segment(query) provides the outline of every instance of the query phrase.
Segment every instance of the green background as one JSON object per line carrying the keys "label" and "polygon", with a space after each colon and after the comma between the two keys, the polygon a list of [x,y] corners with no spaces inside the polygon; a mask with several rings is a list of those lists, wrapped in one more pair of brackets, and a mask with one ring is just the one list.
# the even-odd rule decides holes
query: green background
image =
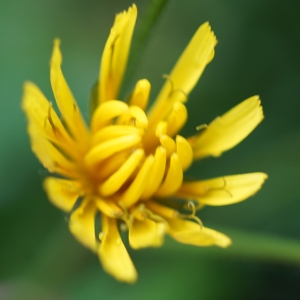
{"label": "green background", "polygon": [[[270,177],[263,188],[255,197],[234,206],[204,208],[199,214],[205,225],[229,234],[235,243],[228,249],[200,248],[178,244],[167,238],[163,248],[129,251],[139,273],[139,281],[134,285],[119,283],[102,271],[97,257],[77,243],[68,231],[66,216],[50,204],[40,185],[47,173],[31,152],[27,134],[25,118],[20,108],[23,81],[30,80],[35,82],[50,100],[54,101],[49,82],[49,63],[54,37],[62,39],[63,72],[85,116],[88,117],[88,101],[90,90],[98,75],[101,54],[115,14],[131,5],[132,1],[34,0],[1,0],[0,7],[0,184],[0,299],[216,299],[300,299],[300,239],[300,203],[300,124],[299,120],[300,96],[300,27],[299,20],[300,2],[272,0],[214,0],[192,1],[170,0],[150,36],[135,72],[124,91],[129,91],[138,78],[148,78],[152,84],[152,101],[163,82],[162,75],[169,72],[187,43],[200,24],[209,21],[218,39],[215,58],[208,66],[195,89],[190,95],[188,104],[189,118],[183,134],[192,134],[196,125],[209,122],[246,98],[255,94],[261,95],[266,118],[251,135],[239,145],[219,158],[212,158],[197,162],[190,171],[191,176],[203,178],[258,171],[266,172]],[[135,1],[139,10],[137,27],[141,22],[149,1]]]}

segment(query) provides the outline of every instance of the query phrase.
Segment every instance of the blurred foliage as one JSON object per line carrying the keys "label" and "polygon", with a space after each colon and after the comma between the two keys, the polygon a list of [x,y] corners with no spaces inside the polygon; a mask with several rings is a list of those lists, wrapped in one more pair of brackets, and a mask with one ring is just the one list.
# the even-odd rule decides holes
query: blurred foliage
{"label": "blurred foliage", "polygon": [[[255,255],[255,251],[263,252],[267,244],[275,250],[287,241],[291,257],[298,251],[300,228],[299,220],[300,204],[299,172],[300,168],[300,128],[299,115],[300,81],[299,2],[294,1],[264,0],[240,1],[232,0],[170,1],[151,34],[141,58],[123,91],[126,96],[138,78],[148,78],[152,84],[152,101],[163,83],[162,74],[168,73],[198,26],[208,19],[219,41],[216,50],[216,55],[188,100],[189,121],[184,130],[184,134],[191,134],[197,125],[209,122],[249,96],[257,93],[261,96],[266,119],[244,142],[219,158],[197,162],[189,172],[189,176],[203,178],[256,171],[265,171],[270,176],[262,190],[253,198],[233,206],[204,208],[199,215],[206,225],[232,235],[234,243],[228,250],[178,245],[168,238],[163,248],[129,252],[139,272],[139,281],[133,287],[117,282],[104,273],[96,257],[74,240],[68,231],[65,215],[50,204],[42,190],[41,182],[47,174],[31,152],[24,117],[20,109],[23,81],[34,81],[53,102],[49,81],[49,63],[53,38],[61,38],[64,60],[63,69],[68,82],[84,113],[88,118],[88,101],[90,90],[98,76],[100,57],[115,14],[131,5],[131,1],[54,0],[1,1],[0,20],[0,123],[1,144],[0,149],[0,234],[1,238],[0,259],[0,299],[7,299],[204,299],[300,299],[300,292],[298,284],[300,279],[299,259],[281,261],[265,255]],[[149,0],[136,0],[139,12],[137,27],[141,24]],[[247,246],[253,241],[253,250]],[[247,242],[243,242],[243,231]]]}

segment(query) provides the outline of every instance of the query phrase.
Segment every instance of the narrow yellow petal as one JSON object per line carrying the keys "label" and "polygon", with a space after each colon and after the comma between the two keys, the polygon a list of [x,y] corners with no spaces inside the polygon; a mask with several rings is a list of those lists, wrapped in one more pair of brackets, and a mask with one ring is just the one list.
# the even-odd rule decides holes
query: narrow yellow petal
{"label": "narrow yellow petal", "polygon": [[168,125],[168,129],[167,134],[170,136],[174,136],[182,127],[185,123],[187,119],[187,110],[185,106],[185,105],[180,102],[175,102],[173,106],[173,109],[169,116],[167,120]]}
{"label": "narrow yellow petal", "polygon": [[119,137],[129,135],[137,135],[142,134],[141,130],[139,128],[131,126],[119,125],[108,125],[97,131],[95,135],[93,136],[92,141],[92,145],[96,145],[105,141]]}
{"label": "narrow yellow petal", "polygon": [[214,52],[214,48],[217,42],[215,36],[208,23],[203,23],[199,28],[180,57],[176,64],[159,94],[154,104],[149,113],[149,123],[151,126],[156,123],[161,119],[163,119],[171,110],[174,102],[183,102],[187,100],[187,97],[196,84],[208,63],[212,60]]}
{"label": "narrow yellow petal", "polygon": [[100,236],[101,242],[98,251],[99,258],[102,264],[105,271],[116,278],[118,280],[126,282],[131,283],[135,282],[137,278],[137,274],[136,270],[122,241],[118,231],[116,220],[108,217],[102,214],[102,232]]}
{"label": "narrow yellow petal", "polygon": [[172,153],[174,153],[176,149],[176,145],[174,140],[168,136],[166,135],[161,135],[159,138],[159,139],[161,146],[165,148],[167,157],[170,157]]}
{"label": "narrow yellow petal", "polygon": [[110,100],[98,106],[93,115],[92,121],[91,124],[92,131],[95,132],[101,128],[107,125],[115,118],[127,112],[128,112],[129,108],[127,104],[121,101],[117,100]]}
{"label": "narrow yellow petal", "polygon": [[162,135],[166,135],[168,130],[168,123],[165,121],[161,121],[157,124],[155,133],[156,137],[160,137]]}
{"label": "narrow yellow petal", "polygon": [[95,204],[100,211],[104,214],[109,217],[116,218],[122,215],[122,211],[114,202],[107,199],[102,199],[97,197],[97,198],[92,199],[95,201]]}
{"label": "narrow yellow petal", "polygon": [[162,245],[164,241],[164,237],[166,230],[166,224],[161,222],[155,222],[149,219],[145,219],[142,221],[135,218],[129,228],[129,240],[130,246],[134,249],[138,249],[148,247],[158,247]]}
{"label": "narrow yellow petal", "polygon": [[258,172],[256,173],[251,173],[239,175],[226,176],[207,180],[190,182],[183,183],[176,195],[177,196],[188,200],[193,199],[198,201],[200,205],[208,205],[217,206],[233,204],[244,200],[255,194],[261,187],[264,182],[267,178],[267,174]]}
{"label": "narrow yellow petal", "polygon": [[90,248],[95,253],[97,249],[97,244],[95,236],[95,217],[97,209],[93,201],[90,201],[90,199],[84,199],[80,206],[71,214],[69,222],[69,228],[71,232],[75,237],[78,241],[88,248]]}
{"label": "narrow yellow petal", "polygon": [[179,212],[171,208],[165,206],[153,201],[149,201],[145,202],[146,207],[156,214],[164,218],[174,218],[178,217],[179,213]]}
{"label": "narrow yellow petal", "polygon": [[258,96],[254,96],[244,101],[220,117],[219,117],[209,124],[208,128],[194,138],[190,139],[194,152],[194,158],[198,159],[207,156],[219,156],[225,151],[230,149],[246,138],[263,119],[263,112],[260,104],[260,100]]}
{"label": "narrow yellow petal", "polygon": [[138,145],[141,141],[141,137],[138,135],[129,135],[125,136],[122,136],[99,144],[91,149],[87,154],[84,159],[87,165],[91,166],[107,158],[116,153]]}
{"label": "narrow yellow petal", "polygon": [[97,177],[100,181],[104,181],[105,180],[120,168],[126,160],[127,160],[131,153],[131,152],[130,148],[126,151],[122,151],[114,154],[106,159],[97,167],[98,171],[97,173]]}
{"label": "narrow yellow petal", "polygon": [[176,138],[176,151],[180,160],[182,167],[183,170],[186,170],[191,164],[193,160],[193,152],[192,148],[188,142],[184,137],[177,135]]}
{"label": "narrow yellow petal", "polygon": [[137,9],[134,3],[128,10],[118,14],[117,15],[104,49],[101,62],[100,74],[99,97],[99,103],[102,103],[108,100],[117,99],[117,97],[127,63],[130,47],[132,37],[137,15]]}
{"label": "narrow yellow petal", "polygon": [[139,107],[143,110],[145,111],[147,106],[151,88],[151,86],[150,82],[146,79],[142,79],[137,82],[133,92],[131,96],[130,97],[129,103],[130,105],[134,105]]}
{"label": "narrow yellow petal", "polygon": [[135,150],[132,154],[114,174],[112,174],[99,188],[100,195],[107,196],[111,195],[120,189],[121,187],[128,179],[136,169],[144,156],[144,150],[140,149]]}
{"label": "narrow yellow petal", "polygon": [[170,166],[165,179],[164,181],[154,195],[160,197],[164,197],[169,196],[175,193],[179,188],[182,182],[183,178],[183,174],[180,160],[177,153],[173,153],[171,156],[170,161]]}
{"label": "narrow yellow petal", "polygon": [[154,163],[154,157],[150,154],[146,159],[134,180],[129,187],[124,193],[121,197],[120,200],[127,207],[131,206],[138,201],[148,183],[148,178],[150,173],[151,174]]}
{"label": "narrow yellow petal", "polygon": [[134,120],[135,120],[136,126],[143,128],[147,128],[148,124],[148,119],[144,111],[138,106],[131,105],[129,108],[130,115],[131,115]]}
{"label": "narrow yellow petal", "polygon": [[44,181],[43,185],[49,199],[52,204],[63,210],[67,212],[71,211],[77,200],[81,194],[80,185],[78,181],[69,180],[52,177],[47,177]]}
{"label": "narrow yellow petal", "polygon": [[50,76],[52,89],[58,106],[64,120],[73,137],[78,141],[83,142],[79,144],[83,147],[82,151],[87,150],[84,148],[88,145],[89,135],[85,123],[82,117],[77,104],[69,88],[67,83],[61,70],[62,56],[60,50],[60,42],[57,38],[54,42],[54,46],[50,66]]}
{"label": "narrow yellow petal", "polygon": [[148,180],[148,182],[141,196],[141,199],[148,199],[155,193],[162,181],[164,176],[166,165],[166,151],[163,147],[159,146],[156,150],[154,158],[154,162],[152,171],[149,175]]}
{"label": "narrow yellow petal", "polygon": [[199,224],[189,221],[174,218],[167,220],[169,226],[168,233],[176,240],[180,242],[185,244],[189,244],[197,246],[210,246],[215,245],[224,248],[228,247],[231,243],[231,239],[227,236],[210,228],[202,227]]}
{"label": "narrow yellow petal", "polygon": [[133,125],[144,129],[147,128],[148,124],[148,120],[146,115],[144,111],[139,107],[137,106],[130,106],[127,114],[124,114],[117,120],[117,124],[126,125]]}

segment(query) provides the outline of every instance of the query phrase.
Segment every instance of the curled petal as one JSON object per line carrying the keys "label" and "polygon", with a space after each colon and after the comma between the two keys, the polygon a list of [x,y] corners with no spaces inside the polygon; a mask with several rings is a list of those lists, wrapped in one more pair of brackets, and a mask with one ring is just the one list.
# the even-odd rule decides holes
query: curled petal
{"label": "curled petal", "polygon": [[128,125],[133,125],[144,129],[146,128],[148,124],[148,120],[146,115],[144,111],[138,106],[135,106],[133,105],[129,107],[129,110],[127,114],[124,114],[118,119],[117,124]]}
{"label": "curled petal", "polygon": [[176,149],[176,145],[174,140],[168,136],[163,134],[159,137],[159,140],[162,147],[166,150],[166,153],[167,157],[170,157],[172,153],[174,153]]}
{"label": "curled petal", "polygon": [[191,164],[193,160],[193,152],[192,148],[186,139],[181,136],[177,135],[179,136],[176,136],[176,151],[180,160],[182,167],[183,170],[186,170]]}
{"label": "curled petal", "polygon": [[80,185],[78,181],[62,179],[53,177],[47,177],[44,181],[44,187],[48,196],[48,197],[52,204],[65,211],[68,212],[72,209],[81,194],[80,189]]}
{"label": "curled petal", "polygon": [[121,125],[109,125],[97,131],[92,140],[92,145],[96,145],[105,141],[119,137],[123,136],[132,135],[137,135],[141,134],[141,130],[139,128],[131,126]]}
{"label": "curled petal", "polygon": [[219,117],[209,124],[208,128],[194,138],[190,139],[194,153],[194,158],[196,159],[208,156],[219,156],[225,151],[230,149],[236,145],[249,135],[253,130],[263,119],[263,113],[260,100],[258,96],[254,96],[249,98],[233,108],[221,117]]}
{"label": "curled petal", "polygon": [[181,163],[177,153],[173,153],[171,156],[170,161],[170,166],[165,179],[155,194],[156,196],[161,197],[165,197],[174,194],[179,188],[181,184],[183,179],[183,175]]}
{"label": "curled petal", "polygon": [[242,201],[255,194],[261,187],[264,182],[267,178],[267,174],[258,172],[256,173],[252,173],[239,175],[227,176],[212,179],[208,180],[189,182],[183,183],[176,196],[187,199],[188,200],[193,199],[199,202],[200,205],[208,205],[217,206],[233,204]]}
{"label": "curled petal", "polygon": [[187,119],[187,110],[184,104],[180,102],[175,102],[173,106],[173,110],[172,111],[168,117],[167,121],[168,125],[168,129],[167,134],[170,136],[172,136],[176,134],[182,127],[185,123]]}
{"label": "curled petal", "polygon": [[130,135],[126,136],[123,136],[110,140],[104,142],[99,144],[91,149],[87,154],[84,159],[87,165],[91,166],[94,165],[118,152],[128,149],[140,143],[141,139],[142,138],[138,135]]}
{"label": "curled petal", "polygon": [[135,150],[132,154],[115,173],[110,176],[99,188],[100,193],[104,196],[108,196],[111,195],[120,189],[121,187],[128,179],[136,169],[141,161],[144,157],[144,150],[140,149]]}
{"label": "curled petal", "polygon": [[150,82],[146,79],[143,79],[138,81],[132,94],[129,101],[130,105],[134,105],[140,107],[144,112],[147,106],[150,92],[151,86]]}
{"label": "curled petal", "polygon": [[105,46],[101,61],[99,93],[99,103],[102,103],[108,100],[117,99],[117,97],[127,63],[130,47],[133,32],[137,15],[137,7],[133,4],[128,10],[116,15],[115,21]]}
{"label": "curled petal", "polygon": [[88,248],[90,248],[93,252],[97,252],[97,244],[95,236],[95,217],[97,210],[96,206],[93,202],[86,198],[76,210],[71,214],[69,222],[69,228],[71,232],[75,237],[78,241]]}
{"label": "curled petal", "polygon": [[127,104],[121,101],[117,100],[110,100],[98,106],[93,115],[92,121],[91,124],[92,131],[95,132],[101,128],[109,124],[114,118],[118,117],[124,113],[128,112],[129,108]]}
{"label": "curled petal", "polygon": [[161,183],[162,182],[165,171],[166,165],[166,151],[163,147],[159,146],[156,150],[154,157],[154,162],[152,171],[148,178],[147,184],[141,196],[141,199],[147,199],[151,197],[156,191]]}
{"label": "curled petal", "polygon": [[98,252],[99,258],[102,264],[105,271],[113,276],[118,280],[127,282],[132,283],[136,281],[137,277],[137,273],[135,268],[122,241],[117,227],[116,220],[103,215],[102,218],[102,232],[100,235],[101,243],[99,247]]}
{"label": "curled petal", "polygon": [[140,220],[134,219],[129,229],[129,243],[132,248],[137,249],[148,247],[158,247],[162,245],[164,241],[164,235],[166,231],[166,224],[161,222],[156,222],[152,220],[148,219]]}
{"label": "curled petal", "polygon": [[180,242],[185,244],[189,244],[197,246],[210,246],[215,245],[224,248],[228,247],[231,243],[231,239],[227,236],[210,228],[202,227],[199,224],[189,221],[178,219],[168,219],[167,221],[169,226],[168,233],[176,240]]}
{"label": "curled petal", "polygon": [[134,204],[139,200],[148,182],[148,177],[151,172],[153,168],[154,161],[154,157],[150,154],[146,159],[143,164],[132,183],[131,184],[121,197],[119,201],[123,202],[126,207],[132,206]]}

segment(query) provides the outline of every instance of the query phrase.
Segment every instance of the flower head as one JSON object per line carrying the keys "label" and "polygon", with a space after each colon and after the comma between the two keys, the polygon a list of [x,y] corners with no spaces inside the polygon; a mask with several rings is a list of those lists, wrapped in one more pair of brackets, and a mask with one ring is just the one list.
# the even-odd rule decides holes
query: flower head
{"label": "flower head", "polygon": [[[47,170],[54,175],[45,178],[44,187],[50,200],[56,206],[69,214],[69,229],[77,240],[97,254],[105,270],[119,280],[133,283],[138,275],[120,236],[120,229],[125,227],[128,231],[129,243],[132,248],[157,247],[162,244],[166,233],[181,243],[203,246],[215,245],[226,248],[231,242],[230,238],[220,232],[204,227],[195,212],[206,205],[218,206],[231,204],[244,200],[258,191],[267,176],[263,173],[255,173],[227,176],[201,181],[185,181],[184,173],[195,160],[208,156],[218,156],[244,139],[264,118],[258,95],[251,97],[216,119],[192,137],[186,138],[178,134],[187,119],[187,111],[184,104],[207,64],[212,60],[217,41],[208,23],[204,23],[196,32],[166,80],[153,105],[146,112],[151,86],[148,80],[142,79],[138,81],[127,102],[118,100],[118,94],[125,70],[137,13],[137,6],[133,5],[127,10],[117,15],[102,55],[99,82],[96,95],[96,107],[91,117],[91,121],[88,126],[83,118],[61,70],[62,58],[59,39],[54,41],[50,72],[51,84],[60,115],[58,116],[51,104],[34,83],[27,82],[24,87],[22,107],[27,117],[32,150]],[[101,228],[98,230],[94,220],[101,214]]]}

